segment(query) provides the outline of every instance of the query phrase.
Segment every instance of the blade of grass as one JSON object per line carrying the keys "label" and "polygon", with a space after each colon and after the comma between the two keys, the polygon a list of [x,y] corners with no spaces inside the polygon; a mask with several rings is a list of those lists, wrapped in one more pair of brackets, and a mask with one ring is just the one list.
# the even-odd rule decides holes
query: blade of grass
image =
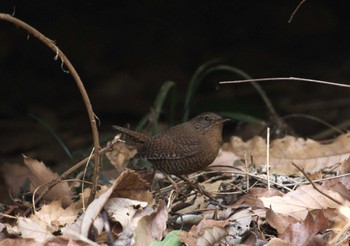
{"label": "blade of grass", "polygon": [[[232,66],[226,65],[215,64],[216,60],[214,60],[203,65],[196,71],[194,75],[190,81],[189,87],[187,93],[185,104],[184,106],[185,110],[183,121],[187,121],[189,114],[190,110],[190,106],[193,96],[198,88],[200,83],[204,77],[211,73],[216,72],[224,71],[231,72],[240,76],[246,79],[251,79],[251,76],[250,76],[242,70]],[[251,83],[258,93],[264,102],[270,114],[275,118],[279,118],[277,112],[270,101],[265,92],[260,86],[260,85],[253,81]]]}
{"label": "blade of grass", "polygon": [[56,140],[70,159],[73,159],[73,157],[69,149],[64,143],[61,139],[51,127],[45,122],[40,118],[36,116],[35,115],[30,113],[29,116],[37,121],[48,130],[51,134]]}
{"label": "blade of grass", "polygon": [[249,115],[240,113],[224,112],[219,112],[218,114],[224,118],[228,118],[232,120],[236,120],[247,123],[254,123],[261,124],[265,125],[266,123],[266,122],[262,120]]}
{"label": "blade of grass", "polygon": [[204,76],[205,78],[205,72],[212,66],[218,64],[224,60],[222,59],[215,59],[207,62],[201,65],[195,72],[191,78],[189,84],[185,100],[184,109],[183,122],[187,121],[189,117],[190,111],[190,106],[193,96],[197,90],[200,83],[200,82]]}
{"label": "blade of grass", "polygon": [[[172,81],[166,81],[162,86],[160,89],[158,94],[154,103],[153,110],[154,115],[153,119],[153,123],[151,133],[153,135],[157,133],[157,129],[159,117],[162,108],[165,100],[169,91],[175,86],[175,83]],[[175,104],[175,102],[171,100],[171,104]]]}
{"label": "blade of grass", "polygon": [[175,105],[176,97],[175,82],[171,81],[166,81],[162,86],[159,91],[155,100],[152,108],[150,112],[142,118],[137,127],[136,130],[140,131],[147,123],[149,121],[153,122],[152,123],[151,131],[151,135],[153,135],[157,133],[157,128],[158,124],[159,116],[163,107],[164,102],[169,92],[172,91],[173,93],[170,99],[170,121],[172,121],[174,117],[174,115],[173,117]]}

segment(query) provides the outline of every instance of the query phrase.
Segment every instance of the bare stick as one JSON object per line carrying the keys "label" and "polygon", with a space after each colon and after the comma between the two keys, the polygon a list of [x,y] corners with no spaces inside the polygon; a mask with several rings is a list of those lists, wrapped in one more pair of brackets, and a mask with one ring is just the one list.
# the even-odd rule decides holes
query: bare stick
{"label": "bare stick", "polygon": [[[53,180],[46,184],[42,185],[42,191],[40,191],[41,194],[36,198],[33,204],[37,204],[46,194],[51,188],[59,183],[66,177],[70,174],[78,169],[87,163],[90,159],[95,157],[95,155],[101,156],[102,155],[113,150],[116,143],[121,142],[120,138],[119,140],[120,135],[116,135],[118,136],[112,141],[112,143],[95,153],[90,156],[87,157],[79,162],[59,176],[58,178]],[[28,215],[30,212],[32,208],[32,206],[25,211],[24,215]]]}
{"label": "bare stick", "polygon": [[270,129],[268,126],[267,131],[267,141],[266,156],[266,160],[267,176],[267,181],[268,191],[270,191],[270,155],[269,157],[270,149]]}
{"label": "bare stick", "polygon": [[269,78],[251,79],[242,80],[226,81],[222,81],[218,83],[223,84],[230,84],[239,83],[254,82],[273,81],[287,80],[300,81],[304,81],[308,82],[324,84],[342,87],[345,87],[350,88],[350,85],[339,83],[326,81],[310,79],[294,77],[277,77],[275,78]]}
{"label": "bare stick", "polygon": [[20,27],[28,32],[38,39],[55,52],[56,56],[60,58],[63,64],[65,64],[75,81],[82,96],[84,103],[86,107],[90,122],[92,133],[95,152],[94,158],[95,160],[93,183],[92,190],[89,199],[89,203],[93,200],[96,192],[98,179],[99,178],[100,160],[99,152],[100,148],[99,137],[98,131],[94,114],[91,103],[85,88],[77,72],[74,67],[69,60],[65,55],[56,45],[54,41],[48,38],[41,33],[37,30],[28,24],[8,14],[0,13],[0,18],[13,24]]}
{"label": "bare stick", "polygon": [[292,13],[288,21],[288,23],[291,23],[293,19],[295,14],[297,13],[301,6],[303,4],[307,1],[306,0],[302,0],[297,6],[293,12]]}
{"label": "bare stick", "polygon": [[304,171],[304,170],[299,167],[299,166],[292,162],[293,167],[294,166],[303,174],[313,187],[314,189],[329,199],[333,201],[339,205],[342,206],[342,203],[336,199],[330,196],[324,192],[320,190],[308,176]]}

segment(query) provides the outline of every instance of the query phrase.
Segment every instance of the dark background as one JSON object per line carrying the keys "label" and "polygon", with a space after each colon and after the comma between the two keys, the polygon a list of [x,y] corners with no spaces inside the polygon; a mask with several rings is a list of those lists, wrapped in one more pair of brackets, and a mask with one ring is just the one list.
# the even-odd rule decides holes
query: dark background
{"label": "dark background", "polygon": [[[161,85],[168,80],[176,82],[178,91],[176,121],[181,120],[185,95],[191,76],[199,66],[212,59],[223,58],[231,65],[243,70],[254,78],[288,76],[327,80],[348,83],[350,76],[349,46],[350,42],[349,17],[347,3],[339,1],[307,1],[296,14],[292,23],[288,25],[288,20],[300,1],[227,1],[66,1],[62,0],[4,1],[0,2],[0,12],[13,13],[15,8],[15,16],[36,28],[56,43],[75,66],[87,89],[95,112],[101,122],[99,128],[102,138],[112,132],[111,125],[130,123],[134,126],[150,109]],[[35,38],[9,23],[0,20],[0,149],[2,162],[20,160],[21,152],[49,163],[57,163],[68,159],[57,142],[47,130],[28,114],[33,114],[49,125],[77,156],[83,156],[92,144],[89,122],[83,102],[73,79],[62,71],[60,61],[54,61],[54,53]],[[333,124],[339,124],[349,118],[349,108],[348,89],[293,81],[278,81],[261,84],[280,114],[301,113],[316,116]],[[197,93],[191,108],[191,116],[202,111],[227,111],[243,113],[268,120],[267,110],[255,90],[249,84],[218,86],[218,81],[225,79],[241,79],[236,75],[221,73],[208,77]],[[320,124],[300,118],[293,126],[299,135],[306,137],[325,129]],[[167,119],[168,112],[166,107],[160,119]],[[233,135],[234,128],[227,135]]]}

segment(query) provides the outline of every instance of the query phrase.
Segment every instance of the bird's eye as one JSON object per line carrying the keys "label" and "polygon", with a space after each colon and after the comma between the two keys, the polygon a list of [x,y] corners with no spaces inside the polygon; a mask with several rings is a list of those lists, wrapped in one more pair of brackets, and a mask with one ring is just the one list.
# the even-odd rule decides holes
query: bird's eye
{"label": "bird's eye", "polygon": [[207,116],[203,119],[205,119],[205,121],[210,121],[211,120],[209,116]]}

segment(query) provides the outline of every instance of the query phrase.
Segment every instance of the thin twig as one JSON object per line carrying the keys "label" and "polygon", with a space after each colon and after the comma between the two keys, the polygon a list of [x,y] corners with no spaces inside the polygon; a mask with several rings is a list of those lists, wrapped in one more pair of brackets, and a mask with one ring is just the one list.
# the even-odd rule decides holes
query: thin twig
{"label": "thin twig", "polygon": [[[43,189],[40,193],[41,193],[35,200],[33,204],[37,204],[46,194],[50,189],[59,183],[66,177],[84,165],[92,158],[96,155],[100,156],[104,154],[113,150],[116,143],[122,141],[118,138],[113,140],[113,142],[102,149],[99,152],[87,157],[79,162],[69,169],[59,176],[58,178],[51,181],[46,184],[42,185]],[[30,206],[25,212],[24,215],[28,215],[32,209],[34,207]]]}
{"label": "thin twig", "polygon": [[288,21],[288,23],[291,23],[293,19],[295,14],[297,13],[301,6],[303,4],[307,1],[306,0],[302,0],[297,6],[293,12],[292,13]]}
{"label": "thin twig", "polygon": [[92,133],[95,152],[94,158],[95,160],[93,184],[89,200],[89,204],[93,200],[96,193],[97,187],[98,177],[99,179],[100,159],[99,152],[100,150],[99,135],[94,114],[90,100],[83,83],[80,78],[80,77],[68,58],[65,55],[56,45],[53,41],[45,36],[39,31],[28,24],[8,14],[0,13],[0,18],[13,24],[25,30],[32,35],[38,39],[55,52],[56,56],[60,57],[62,64],[65,64],[75,81],[82,96],[84,103],[86,107],[90,122]]}
{"label": "thin twig", "polygon": [[296,167],[305,177],[310,183],[316,191],[317,191],[323,195],[336,203],[341,206],[342,206],[342,203],[336,199],[330,196],[324,192],[319,189],[309,177],[305,172],[304,170],[299,167],[299,166],[292,162],[292,165]]}
{"label": "thin twig", "polygon": [[267,140],[266,157],[266,166],[267,170],[266,171],[267,177],[267,181],[268,191],[270,191],[270,154],[269,156],[270,150],[270,129],[271,128],[267,127]]}
{"label": "thin twig", "polygon": [[[244,153],[244,160],[246,172],[247,174],[249,171],[247,157],[247,155],[248,154]],[[250,177],[249,175],[246,175],[247,184],[245,185],[247,186],[246,190],[247,192],[250,188],[250,183],[249,185]]]}
{"label": "thin twig", "polygon": [[[336,179],[344,177],[350,176],[350,173],[346,173],[344,174],[339,175],[331,177],[330,177],[319,179],[313,180],[314,183],[319,182],[330,180]],[[310,184],[310,182],[309,181],[305,181],[303,182],[296,183],[284,184],[287,186],[297,186],[301,185]]]}
{"label": "thin twig", "polygon": [[339,83],[326,81],[310,79],[294,77],[277,77],[273,78],[269,78],[251,79],[240,80],[228,81],[222,81],[218,83],[223,84],[232,84],[239,83],[254,82],[273,81],[287,80],[300,81],[304,81],[313,83],[317,83],[331,85],[335,86],[344,87],[350,88],[350,85]]}
{"label": "thin twig", "polygon": [[329,123],[317,117],[305,114],[301,114],[295,113],[294,114],[290,114],[282,117],[284,119],[293,118],[291,117],[298,118],[296,117],[304,118],[318,122],[328,127],[334,131],[340,134],[344,134],[347,132],[343,131],[337,127],[332,125]]}

